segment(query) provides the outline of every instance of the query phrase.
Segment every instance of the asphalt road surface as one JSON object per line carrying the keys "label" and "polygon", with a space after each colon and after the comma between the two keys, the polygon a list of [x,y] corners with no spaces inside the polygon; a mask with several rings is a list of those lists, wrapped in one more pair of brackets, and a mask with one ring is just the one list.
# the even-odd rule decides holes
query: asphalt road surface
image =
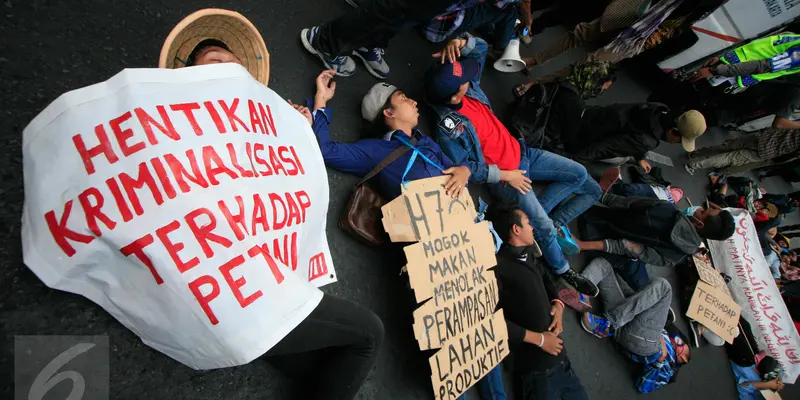
{"label": "asphalt road surface", "polygon": [[[0,104],[0,158],[5,163],[0,174],[0,322],[3,334],[0,355],[0,399],[13,397],[14,338],[19,335],[107,335],[110,348],[110,398],[129,399],[290,399],[290,383],[262,360],[234,368],[211,371],[194,371],[147,347],[107,313],[83,297],[46,288],[23,264],[20,240],[20,220],[24,195],[20,145],[22,130],[32,118],[60,94],[107,79],[124,68],[155,67],[163,39],[177,22],[196,9],[211,7],[226,8],[242,12],[261,30],[271,55],[270,87],[287,99],[300,100],[312,95],[313,80],[322,66],[300,46],[299,31],[348,10],[343,0],[184,1],[85,1],[8,0],[0,5],[4,14],[0,26],[0,68],[2,72]],[[385,324],[387,336],[378,361],[358,396],[365,399],[431,399],[430,378],[412,335],[405,280],[398,275],[399,263],[380,251],[360,245],[337,229],[336,221],[357,178],[329,170],[331,194],[328,235],[340,281],[322,289],[376,311]],[[592,399],[630,399],[639,397],[633,386],[635,368],[607,341],[598,340],[582,331],[576,313],[566,312],[564,340],[575,369]],[[646,396],[650,399],[736,399],[735,384],[724,350],[706,345],[694,351],[691,363],[681,370],[678,382]],[[412,98],[421,99],[420,80],[436,47],[422,40],[415,32],[408,32],[395,38],[386,54],[393,71],[389,81],[406,91]],[[336,115],[332,130],[333,137],[344,142],[358,139],[361,126],[360,99],[376,80],[361,67],[353,77],[340,79],[336,96],[330,104]],[[677,168],[665,168],[665,177],[684,189],[691,198],[702,198],[706,179],[703,173],[691,178],[681,167],[683,159],[677,147],[665,145],[656,150],[673,158]],[[483,84],[499,113],[511,99],[511,88],[525,79],[522,75],[503,75],[487,68]],[[647,93],[623,75],[596,104],[644,101]],[[701,145],[723,141],[729,134],[714,130],[699,140]],[[559,28],[551,28],[541,35],[533,47],[522,50],[525,54],[541,47]],[[537,70],[537,74],[560,67],[577,56],[573,53]],[[790,187],[776,178],[765,183],[770,190],[785,191]],[[651,273],[676,281],[672,270],[656,268]],[[797,388],[789,387],[783,398],[800,398]],[[575,269],[582,269],[586,260],[573,258]],[[422,129],[432,133],[429,116]],[[309,366],[312,378],[302,384],[313,384],[313,366]]]}

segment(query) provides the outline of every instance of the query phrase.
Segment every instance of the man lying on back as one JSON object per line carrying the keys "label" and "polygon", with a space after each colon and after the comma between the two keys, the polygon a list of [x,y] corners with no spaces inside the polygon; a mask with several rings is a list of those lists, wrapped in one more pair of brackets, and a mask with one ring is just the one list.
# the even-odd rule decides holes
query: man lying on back
{"label": "man lying on back", "polygon": [[[568,254],[575,254],[580,250],[571,238],[567,224],[595,203],[602,193],[600,186],[587,173],[586,168],[571,160],[539,149],[529,148],[511,134],[493,113],[486,95],[480,87],[480,78],[486,58],[487,44],[483,40],[468,35],[453,40],[437,55],[441,62],[431,67],[425,75],[427,99],[439,116],[437,140],[446,154],[457,164],[466,166],[471,170],[470,183],[488,183],[491,194],[507,204],[518,204],[530,219],[545,259],[553,271],[581,292],[593,297],[598,294],[596,286],[572,270],[562,251]],[[532,180],[550,182],[538,196],[531,188]]]}

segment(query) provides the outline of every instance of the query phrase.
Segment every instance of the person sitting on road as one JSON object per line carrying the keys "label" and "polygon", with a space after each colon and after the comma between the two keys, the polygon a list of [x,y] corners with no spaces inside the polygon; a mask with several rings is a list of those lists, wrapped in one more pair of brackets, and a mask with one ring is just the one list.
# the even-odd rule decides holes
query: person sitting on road
{"label": "person sitting on road", "polygon": [[659,277],[655,278],[646,286],[635,292],[627,292],[623,290],[611,264],[605,258],[599,257],[592,260],[581,274],[600,287],[601,297],[605,312],[602,316],[587,312],[582,317],[581,324],[585,331],[599,338],[613,337],[625,353],[635,362],[644,365],[638,376],[635,386],[640,393],[648,393],[676,380],[678,369],[690,361],[690,350],[685,337],[673,324],[675,317],[670,308],[672,297],[672,290],[668,281]]}
{"label": "person sitting on road", "polygon": [[[581,251],[594,250],[621,256],[613,257],[612,264],[624,270],[618,271],[625,281],[636,291],[649,281],[645,267],[630,270],[629,260],[634,259],[638,262],[656,266],[673,267],[697,251],[703,239],[725,240],[734,234],[735,226],[732,214],[712,203],[702,206],[694,206],[681,211],[669,202],[658,199],[635,197],[622,197],[607,192],[599,201],[606,207],[594,206],[583,217],[585,241],[575,239]],[[620,258],[629,262],[619,262]]]}
{"label": "person sitting on road", "polygon": [[[512,135],[493,113],[486,95],[480,87],[480,80],[486,57],[487,43],[468,34],[463,38],[452,39],[446,47],[434,55],[440,60],[427,71],[425,78],[426,86],[426,98],[438,115],[437,141],[454,162],[468,166],[471,171],[470,182],[478,184],[487,183],[490,191],[495,197],[508,204],[519,204],[531,220],[535,228],[536,240],[542,248],[545,259],[553,270],[579,291],[592,297],[597,295],[597,288],[572,270],[562,251],[573,255],[579,250],[571,238],[567,224],[593,204],[603,194],[600,185],[588,176],[585,168],[572,160],[538,149],[527,147]],[[550,182],[538,197],[531,187],[532,180]]]}
{"label": "person sitting on road", "polygon": [[519,387],[518,398],[525,400],[543,399],[586,400],[588,396],[571,366],[563,340],[558,337],[563,330],[562,320],[564,305],[558,298],[558,286],[546,267],[530,254],[530,246],[535,243],[534,229],[527,215],[519,207],[495,206],[489,210],[489,216],[504,243],[497,255],[497,264],[493,269],[497,281],[499,301],[497,307],[503,309],[508,329],[509,347],[514,366],[514,378]]}

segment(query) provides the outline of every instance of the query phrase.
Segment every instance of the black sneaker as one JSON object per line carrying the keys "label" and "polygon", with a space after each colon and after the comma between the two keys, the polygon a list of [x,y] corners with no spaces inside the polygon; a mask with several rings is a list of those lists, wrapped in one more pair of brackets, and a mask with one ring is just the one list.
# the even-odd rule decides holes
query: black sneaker
{"label": "black sneaker", "polygon": [[700,341],[699,339],[702,334],[702,328],[699,323],[695,321],[690,319],[689,322],[690,329],[689,330],[691,343],[693,347],[698,348],[700,347]]}
{"label": "black sneaker", "polygon": [[340,56],[332,58],[328,58],[320,51],[314,47],[314,39],[317,34],[319,28],[316,26],[311,28],[303,29],[300,36],[301,42],[306,50],[313,55],[317,56],[323,63],[325,68],[334,70],[336,71],[336,75],[346,77],[354,74],[356,67],[355,62],[349,56]]}
{"label": "black sneaker", "polygon": [[586,278],[571,269],[568,270],[568,271],[560,275],[567,283],[574,287],[577,291],[582,293],[592,298],[596,297],[599,293],[599,290],[596,285]]}

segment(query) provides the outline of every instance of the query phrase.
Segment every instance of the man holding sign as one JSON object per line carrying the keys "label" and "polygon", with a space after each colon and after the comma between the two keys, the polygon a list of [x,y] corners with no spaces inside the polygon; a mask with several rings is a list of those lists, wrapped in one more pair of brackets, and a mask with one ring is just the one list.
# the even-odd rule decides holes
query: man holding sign
{"label": "man holding sign", "polygon": [[22,237],[25,263],[47,286],[83,295],[104,308],[148,345],[194,369],[203,370],[241,365],[265,355],[280,369],[314,373],[314,385],[305,385],[301,399],[353,399],[377,358],[384,334],[382,323],[373,312],[323,293],[316,287],[336,281],[325,232],[329,187],[314,178],[326,174],[312,131],[303,117],[267,86],[269,75],[268,52],[258,31],[242,14],[211,8],[193,13],[174,28],[162,48],[159,69],[125,70],[105,82],[65,94],[48,106],[24,130],[25,207]]}
{"label": "man holding sign", "polygon": [[511,349],[514,359],[515,383],[525,400],[543,399],[584,400],[589,398],[572,368],[562,339],[558,337],[563,330],[562,319],[564,305],[558,298],[558,287],[553,275],[548,272],[539,260],[530,254],[530,248],[534,243],[534,230],[527,215],[518,208],[498,208],[491,211],[490,218],[504,243],[497,257],[497,266],[493,269],[498,283],[499,301],[498,306],[504,310]]}

